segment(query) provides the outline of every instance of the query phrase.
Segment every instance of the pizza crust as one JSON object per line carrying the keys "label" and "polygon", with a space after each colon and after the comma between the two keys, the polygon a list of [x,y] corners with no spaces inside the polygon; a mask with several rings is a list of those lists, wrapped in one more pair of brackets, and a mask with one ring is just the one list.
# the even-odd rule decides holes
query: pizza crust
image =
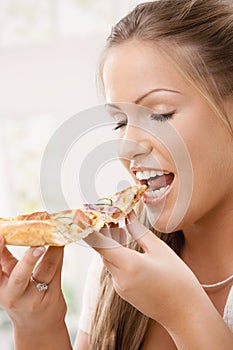
{"label": "pizza crust", "polygon": [[29,221],[19,221],[15,222],[13,221],[2,223],[0,227],[0,232],[4,237],[5,243],[10,245],[25,246],[36,246],[51,245],[58,246],[65,245],[73,241],[66,236],[68,235],[64,235],[63,232],[66,228],[62,228],[62,225],[55,225],[53,221],[43,221],[31,220]]}

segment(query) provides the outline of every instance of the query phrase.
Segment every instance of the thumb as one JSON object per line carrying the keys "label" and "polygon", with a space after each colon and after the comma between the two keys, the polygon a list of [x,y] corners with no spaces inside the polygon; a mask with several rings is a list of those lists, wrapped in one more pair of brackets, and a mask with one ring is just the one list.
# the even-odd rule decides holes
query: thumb
{"label": "thumb", "polygon": [[[124,247],[120,244],[111,238],[107,237],[102,234],[98,232],[94,231],[94,232],[85,238],[85,242],[98,252],[104,259],[104,263],[106,264],[106,262],[111,264],[111,266],[116,266],[114,267],[118,268],[122,266],[126,266],[128,256],[126,252],[128,252],[128,249]],[[109,270],[111,270],[110,267]]]}

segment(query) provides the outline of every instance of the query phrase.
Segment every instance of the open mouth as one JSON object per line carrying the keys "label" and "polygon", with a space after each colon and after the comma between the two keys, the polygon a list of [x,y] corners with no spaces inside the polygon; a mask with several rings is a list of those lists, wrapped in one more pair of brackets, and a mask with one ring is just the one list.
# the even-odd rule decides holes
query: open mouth
{"label": "open mouth", "polygon": [[161,171],[159,170],[146,170],[142,171],[136,171],[135,174],[136,178],[140,181],[140,184],[149,186],[145,194],[146,194],[147,197],[157,198],[161,197],[167,193],[169,189],[170,188],[175,176],[173,173]]}

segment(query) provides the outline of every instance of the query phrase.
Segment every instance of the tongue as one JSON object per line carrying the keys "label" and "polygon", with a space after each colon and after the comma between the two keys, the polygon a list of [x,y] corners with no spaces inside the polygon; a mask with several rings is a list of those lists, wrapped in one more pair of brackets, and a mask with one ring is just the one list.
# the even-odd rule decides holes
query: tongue
{"label": "tongue", "polygon": [[149,188],[150,186],[152,190],[157,190],[161,188],[161,187],[165,187],[171,184],[173,180],[174,176],[172,173],[170,173],[168,174],[154,178],[150,178],[148,181]]}

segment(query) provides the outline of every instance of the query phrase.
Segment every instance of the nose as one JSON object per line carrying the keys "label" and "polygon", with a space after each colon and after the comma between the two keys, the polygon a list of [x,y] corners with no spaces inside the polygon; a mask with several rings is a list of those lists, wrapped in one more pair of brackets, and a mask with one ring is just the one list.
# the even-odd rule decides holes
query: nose
{"label": "nose", "polygon": [[140,127],[134,126],[132,126],[128,124],[125,131],[124,136],[119,140],[120,142],[119,153],[120,158],[124,159],[125,160],[133,160],[139,162],[141,161],[139,160],[144,158],[151,153],[152,149],[152,144],[151,142],[149,133],[145,130]]}

